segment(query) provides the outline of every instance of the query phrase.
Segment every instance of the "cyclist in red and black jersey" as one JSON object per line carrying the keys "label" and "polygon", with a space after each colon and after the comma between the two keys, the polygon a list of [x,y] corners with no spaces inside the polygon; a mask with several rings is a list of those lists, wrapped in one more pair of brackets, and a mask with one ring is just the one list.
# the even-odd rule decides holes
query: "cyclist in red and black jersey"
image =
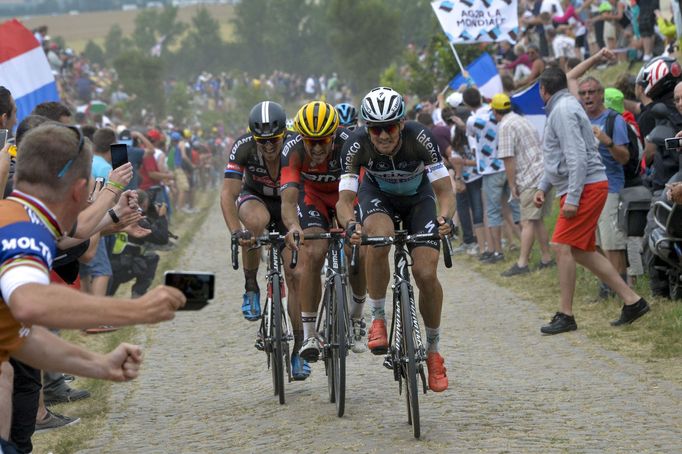
{"label": "cyclist in red and black jersey", "polygon": [[256,279],[259,263],[259,255],[257,250],[248,250],[252,236],[260,236],[271,221],[278,222],[280,232],[285,234],[286,230],[281,221],[279,188],[280,182],[280,160],[284,142],[290,134],[286,129],[286,115],[283,108],[277,103],[266,101],[254,106],[249,115],[249,128],[250,132],[240,137],[233,145],[224,174],[225,178],[221,194],[221,205],[226,224],[232,235],[238,238],[244,247],[243,266],[245,277],[245,292],[243,296],[242,312],[246,319],[252,321],[258,320],[261,316],[259,287]]}
{"label": "cyclist in red and black jersey", "polygon": [[[341,171],[340,157],[343,145],[349,136],[347,131],[339,126],[338,114],[332,105],[324,102],[316,101],[304,105],[299,111],[293,124],[299,135],[289,140],[284,146],[282,166],[282,216],[288,230],[287,241],[290,248],[296,248],[293,238],[294,233],[298,233],[302,240],[305,233],[318,233],[326,231],[333,226]],[[314,332],[318,306],[321,296],[321,286],[320,275],[328,245],[326,241],[311,241],[307,243],[301,242],[298,265],[294,273],[294,284],[296,288],[297,302],[300,306],[304,340],[300,350],[300,356],[307,361],[317,361],[322,345]],[[351,308],[354,332],[353,351],[360,352],[364,350],[364,323],[362,313],[365,297],[364,273],[350,276],[354,302]]]}

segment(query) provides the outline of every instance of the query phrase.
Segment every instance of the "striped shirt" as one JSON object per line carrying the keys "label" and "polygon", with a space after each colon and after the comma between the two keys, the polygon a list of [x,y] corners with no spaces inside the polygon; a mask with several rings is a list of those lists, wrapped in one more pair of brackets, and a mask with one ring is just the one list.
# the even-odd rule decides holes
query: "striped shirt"
{"label": "striped shirt", "polygon": [[520,191],[533,188],[537,188],[543,175],[543,155],[538,132],[527,119],[511,111],[503,117],[498,127],[498,158],[516,157],[516,183]]}

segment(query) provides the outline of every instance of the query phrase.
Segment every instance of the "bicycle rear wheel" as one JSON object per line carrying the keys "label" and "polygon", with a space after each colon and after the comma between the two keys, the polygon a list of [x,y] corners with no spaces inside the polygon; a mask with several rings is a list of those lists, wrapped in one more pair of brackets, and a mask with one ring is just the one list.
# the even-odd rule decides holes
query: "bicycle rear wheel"
{"label": "bicycle rear wheel", "polygon": [[414,437],[419,439],[420,435],[420,419],[418,395],[417,378],[418,370],[415,357],[415,346],[413,328],[413,316],[410,308],[409,293],[409,289],[407,283],[403,282],[400,286],[400,295],[402,326],[402,331],[403,355],[407,355],[407,362],[403,361],[400,363],[402,368],[407,387],[406,392],[406,400],[408,416],[408,423],[412,425]]}
{"label": "bicycle rear wheel", "polygon": [[275,391],[275,395],[279,395],[279,404],[285,404],[284,381],[284,360],[287,356],[286,347],[288,350],[287,343],[283,337],[283,322],[282,305],[280,287],[280,279],[278,275],[274,275],[271,282],[272,288],[272,298],[271,305],[272,323],[271,327],[272,343],[273,348],[271,353],[272,363],[273,386]]}
{"label": "bicycle rear wheel", "polygon": [[331,306],[334,317],[332,329],[332,365],[334,380],[335,400],[337,411],[337,416],[342,417],[345,410],[346,366],[347,346],[347,304],[345,291],[341,281],[341,277],[337,275],[334,280],[334,284],[333,301]]}

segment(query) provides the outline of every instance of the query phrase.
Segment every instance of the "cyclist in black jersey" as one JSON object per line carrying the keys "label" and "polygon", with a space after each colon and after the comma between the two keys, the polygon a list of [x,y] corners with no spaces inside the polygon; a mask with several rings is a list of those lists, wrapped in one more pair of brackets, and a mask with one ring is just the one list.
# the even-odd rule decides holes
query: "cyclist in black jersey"
{"label": "cyclist in black jersey", "polygon": [[[342,169],[337,215],[342,225],[371,236],[394,236],[394,218],[399,217],[408,233],[427,233],[436,230],[442,235],[450,234],[455,204],[451,182],[435,140],[428,129],[418,123],[404,120],[405,106],[402,96],[391,88],[379,87],[369,92],[362,101],[360,112],[367,127],[355,131],[345,143],[341,161]],[[429,374],[429,387],[436,392],[447,390],[448,383],[443,359],[438,350],[443,292],[436,272],[439,259],[439,244],[435,242],[412,248],[411,253],[414,263],[412,270],[419,291],[419,306],[426,328],[428,347],[427,365]],[[385,351],[388,345],[384,309],[386,293],[390,277],[388,258],[390,248],[368,248],[366,259],[368,302],[372,308],[372,325],[369,331],[368,348],[378,353]],[[357,194],[359,204],[361,225],[354,225],[353,203]],[[360,168],[365,168],[363,182],[359,183]],[[354,233],[355,242],[359,239]]]}
{"label": "cyclist in black jersey", "polygon": [[232,148],[224,174],[225,178],[221,194],[221,205],[226,224],[232,235],[238,238],[244,247],[243,266],[245,277],[245,292],[243,296],[242,313],[247,320],[254,321],[260,319],[260,294],[256,278],[259,264],[259,255],[257,250],[246,251],[252,237],[261,235],[270,222],[276,221],[280,232],[287,232],[281,221],[279,186],[280,176],[280,160],[284,142],[290,133],[286,129],[286,115],[283,108],[277,103],[266,101],[255,105],[249,115],[249,132],[237,139]]}

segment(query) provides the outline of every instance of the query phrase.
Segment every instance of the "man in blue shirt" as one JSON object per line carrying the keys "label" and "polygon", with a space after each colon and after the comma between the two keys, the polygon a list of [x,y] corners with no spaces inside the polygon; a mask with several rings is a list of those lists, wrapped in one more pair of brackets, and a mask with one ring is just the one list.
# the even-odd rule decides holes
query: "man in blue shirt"
{"label": "man in blue shirt", "polygon": [[[606,123],[610,111],[604,106],[604,88],[598,80],[592,77],[587,77],[578,83],[578,95],[593,127],[594,134],[599,146],[598,150],[605,168],[608,184],[608,196],[599,220],[597,231],[597,243],[616,270],[626,279],[626,254],[627,238],[624,232],[618,228],[617,220],[619,193],[624,185],[624,176],[623,165],[627,163],[629,159],[627,126],[621,114],[616,116],[611,137],[606,132]],[[609,297],[609,289],[603,285],[600,289],[600,297]]]}

